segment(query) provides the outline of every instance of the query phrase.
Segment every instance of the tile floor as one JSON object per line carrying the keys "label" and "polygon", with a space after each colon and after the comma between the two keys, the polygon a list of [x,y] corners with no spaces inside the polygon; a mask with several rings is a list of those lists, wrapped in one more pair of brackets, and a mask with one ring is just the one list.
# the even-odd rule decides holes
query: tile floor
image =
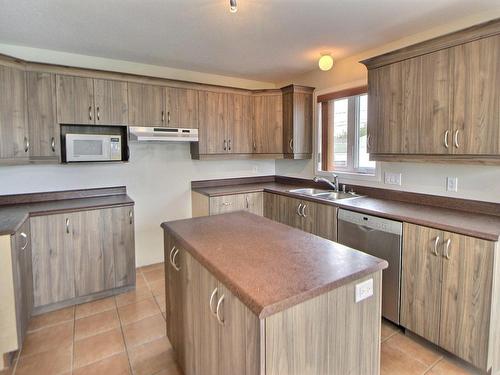
{"label": "tile floor", "polygon": [[[158,264],[137,269],[137,289],[132,292],[56,311],[32,318],[24,346],[11,369],[0,371],[0,375],[24,375],[28,374],[45,375],[114,375],[123,374],[146,375],[182,375],[173,359],[172,348],[165,335],[165,304],[163,264]],[[396,327],[384,321],[382,327],[382,348],[381,375],[457,375],[473,373],[429,346],[402,334]]]}

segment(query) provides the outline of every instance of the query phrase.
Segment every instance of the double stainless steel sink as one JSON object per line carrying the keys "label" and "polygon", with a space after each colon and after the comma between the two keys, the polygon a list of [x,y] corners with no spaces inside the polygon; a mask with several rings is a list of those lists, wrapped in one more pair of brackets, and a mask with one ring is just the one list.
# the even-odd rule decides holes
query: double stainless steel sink
{"label": "double stainless steel sink", "polygon": [[288,192],[293,193],[327,200],[332,201],[343,199],[347,199],[361,197],[361,196],[354,193],[348,192],[350,193],[344,192],[339,192],[332,190],[327,190],[311,188],[300,188],[298,189],[292,189]]}

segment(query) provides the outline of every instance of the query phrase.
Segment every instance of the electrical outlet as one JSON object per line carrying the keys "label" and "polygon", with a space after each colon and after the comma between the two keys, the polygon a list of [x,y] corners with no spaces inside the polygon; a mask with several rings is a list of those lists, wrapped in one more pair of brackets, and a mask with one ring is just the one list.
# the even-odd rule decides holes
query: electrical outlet
{"label": "electrical outlet", "polygon": [[446,182],[447,191],[452,192],[457,192],[458,190],[458,178],[456,177],[447,177]]}
{"label": "electrical outlet", "polygon": [[384,180],[385,184],[397,185],[401,186],[401,173],[397,173],[385,172],[384,176]]}
{"label": "electrical outlet", "polygon": [[373,296],[373,279],[369,279],[365,281],[356,285],[355,288],[355,302],[357,303],[362,301],[372,296]]}

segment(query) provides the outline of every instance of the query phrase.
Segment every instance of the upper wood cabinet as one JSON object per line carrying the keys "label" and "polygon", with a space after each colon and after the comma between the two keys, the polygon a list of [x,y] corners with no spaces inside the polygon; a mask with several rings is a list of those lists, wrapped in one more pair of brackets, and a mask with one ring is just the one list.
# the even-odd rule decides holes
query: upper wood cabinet
{"label": "upper wood cabinet", "polygon": [[57,75],[56,80],[57,102],[57,119],[59,124],[88,124],[111,125],[127,125],[128,119],[127,90],[127,83],[125,82],[61,75]]}
{"label": "upper wood cabinet", "polygon": [[253,149],[254,153],[263,154],[283,154],[283,133],[282,96],[281,91],[277,92],[269,91],[271,92],[259,93],[255,94],[253,98],[254,102],[253,143]]}
{"label": "upper wood cabinet", "polygon": [[184,128],[198,128],[198,91],[191,89],[165,87],[165,102],[166,122],[166,126]]}
{"label": "upper wood cabinet", "polygon": [[26,118],[26,87],[25,72],[20,69],[4,66],[0,66],[0,159],[17,161],[18,160],[28,160],[29,156],[30,144]]}
{"label": "upper wood cabinet", "polygon": [[28,123],[30,143],[30,158],[34,160],[54,159],[57,160],[60,156],[60,127],[57,120],[56,111],[56,79],[54,74],[49,73],[26,71],[27,89]]}
{"label": "upper wood cabinet", "polygon": [[498,336],[500,328],[493,318],[498,301],[497,280],[499,275],[496,244],[492,242],[420,226],[405,223],[403,235],[403,264],[401,320],[403,326],[485,371],[490,370],[498,352],[498,344],[491,339]]}
{"label": "upper wood cabinet", "polygon": [[368,68],[368,147],[372,160],[415,160],[422,159],[476,161],[494,161],[500,158],[500,63],[500,20],[488,23],[441,37],[367,60],[363,62]]}
{"label": "upper wood cabinet", "polygon": [[306,159],[311,158],[312,150],[312,135],[313,131],[312,124],[312,112],[313,88],[291,85],[281,89],[283,93],[283,152],[286,158],[297,159]]}
{"label": "upper wood cabinet", "polygon": [[252,135],[253,127],[252,128],[253,114],[252,97],[249,95],[227,93],[227,123],[226,134],[229,142],[227,151],[236,154],[251,154],[253,149]]}
{"label": "upper wood cabinet", "polygon": [[218,92],[198,91],[199,121],[199,135],[198,150],[199,154],[223,154],[229,151],[227,132],[227,94]]}

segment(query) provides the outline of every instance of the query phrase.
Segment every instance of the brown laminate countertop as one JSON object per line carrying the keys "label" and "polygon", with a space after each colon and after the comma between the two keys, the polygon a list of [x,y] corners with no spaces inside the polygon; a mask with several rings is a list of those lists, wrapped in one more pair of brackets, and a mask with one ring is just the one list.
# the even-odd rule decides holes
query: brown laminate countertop
{"label": "brown laminate countertop", "polygon": [[196,218],[163,223],[161,227],[175,238],[179,245],[194,257],[261,319],[356,280],[387,267],[386,261],[339,244],[259,216],[244,212],[237,212],[227,214]]}
{"label": "brown laminate countertop", "polygon": [[341,208],[372,215],[440,229],[492,241],[500,241],[500,217],[445,208],[383,199],[378,199],[367,197],[362,197],[333,201],[292,193],[288,190],[304,187],[303,186],[286,184],[274,182],[265,182],[212,187],[195,188],[192,190],[210,197],[263,191],[285,195],[295,198],[333,205]]}
{"label": "brown laminate countertop", "polygon": [[10,235],[14,234],[29,216],[37,216],[76,211],[113,207],[120,206],[133,205],[134,201],[124,193],[119,195],[115,195],[99,197],[68,199],[10,205],[0,206],[0,235]]}

